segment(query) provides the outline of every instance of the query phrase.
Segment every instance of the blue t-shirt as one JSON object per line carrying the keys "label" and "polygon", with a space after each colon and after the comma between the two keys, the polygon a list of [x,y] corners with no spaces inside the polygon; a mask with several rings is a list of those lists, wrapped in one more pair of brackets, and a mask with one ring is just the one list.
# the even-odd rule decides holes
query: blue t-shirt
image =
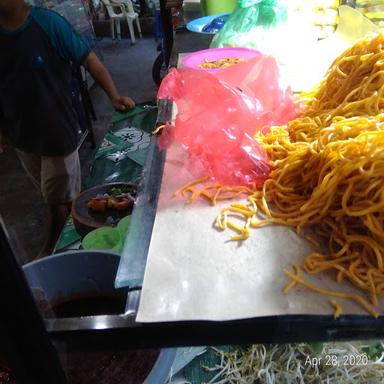
{"label": "blue t-shirt", "polygon": [[77,148],[79,127],[77,115],[72,105],[72,64],[79,64],[86,58],[90,51],[89,45],[76,34],[69,22],[55,12],[39,7],[32,7],[27,20],[16,30],[11,32],[0,27],[0,128],[16,148],[45,156],[59,156],[71,153]]}

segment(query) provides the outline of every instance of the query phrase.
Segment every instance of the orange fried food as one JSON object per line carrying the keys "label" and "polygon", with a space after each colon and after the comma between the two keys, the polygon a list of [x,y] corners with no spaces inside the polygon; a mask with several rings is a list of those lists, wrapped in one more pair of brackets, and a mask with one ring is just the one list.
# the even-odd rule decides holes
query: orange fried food
{"label": "orange fried food", "polygon": [[105,212],[107,208],[108,199],[100,199],[92,198],[94,199],[90,199],[87,203],[87,207],[92,210],[99,212]]}
{"label": "orange fried food", "polygon": [[245,59],[241,58],[224,58],[219,60],[211,61],[205,61],[199,65],[200,68],[211,69],[219,69],[226,68],[230,66],[238,64],[245,61]]}

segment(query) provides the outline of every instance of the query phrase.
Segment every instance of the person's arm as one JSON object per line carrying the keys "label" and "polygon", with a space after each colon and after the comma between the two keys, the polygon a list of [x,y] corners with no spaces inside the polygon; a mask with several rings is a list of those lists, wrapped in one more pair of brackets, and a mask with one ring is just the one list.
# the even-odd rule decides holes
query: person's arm
{"label": "person's arm", "polygon": [[118,91],[107,69],[97,56],[92,50],[87,56],[83,62],[83,64],[88,71],[97,83],[98,82],[105,92],[106,92],[110,99],[114,108],[120,111],[127,111],[135,106],[134,101],[130,98],[125,96],[121,96]]}
{"label": "person's arm", "polygon": [[35,19],[46,33],[52,45],[63,59],[74,63],[78,65],[83,64],[94,78],[101,86],[109,96],[115,109],[124,112],[132,108],[135,104],[131,98],[122,96],[118,92],[108,71],[95,54],[90,48],[88,42],[77,35],[71,24],[65,19],[55,12],[46,10],[41,8],[36,8],[34,15]]}

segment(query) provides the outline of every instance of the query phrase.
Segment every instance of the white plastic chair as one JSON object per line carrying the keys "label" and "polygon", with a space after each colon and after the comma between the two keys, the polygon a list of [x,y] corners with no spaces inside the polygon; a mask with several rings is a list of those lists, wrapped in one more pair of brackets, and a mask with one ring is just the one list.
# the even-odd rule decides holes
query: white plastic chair
{"label": "white plastic chair", "polygon": [[102,1],[106,8],[110,19],[110,20],[111,37],[113,41],[115,38],[115,25],[118,39],[120,40],[121,38],[121,28],[120,21],[125,19],[126,17],[122,5],[113,3],[112,4],[110,0],[102,0]]}
{"label": "white plastic chair", "polygon": [[132,44],[136,43],[135,42],[135,35],[133,21],[134,23],[135,20],[138,31],[140,38],[142,37],[142,33],[140,24],[139,19],[139,14],[135,12],[131,0],[112,0],[111,3],[113,5],[121,6],[122,11],[127,21],[131,39]]}

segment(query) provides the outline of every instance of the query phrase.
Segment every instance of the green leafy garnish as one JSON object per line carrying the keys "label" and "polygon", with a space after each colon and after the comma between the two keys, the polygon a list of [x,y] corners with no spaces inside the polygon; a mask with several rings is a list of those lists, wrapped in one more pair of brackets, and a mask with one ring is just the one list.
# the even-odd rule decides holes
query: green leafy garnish
{"label": "green leafy garnish", "polygon": [[128,185],[126,186],[116,187],[112,187],[108,192],[109,195],[113,197],[116,197],[125,194],[129,194],[134,197],[137,193],[137,187],[135,186]]}

